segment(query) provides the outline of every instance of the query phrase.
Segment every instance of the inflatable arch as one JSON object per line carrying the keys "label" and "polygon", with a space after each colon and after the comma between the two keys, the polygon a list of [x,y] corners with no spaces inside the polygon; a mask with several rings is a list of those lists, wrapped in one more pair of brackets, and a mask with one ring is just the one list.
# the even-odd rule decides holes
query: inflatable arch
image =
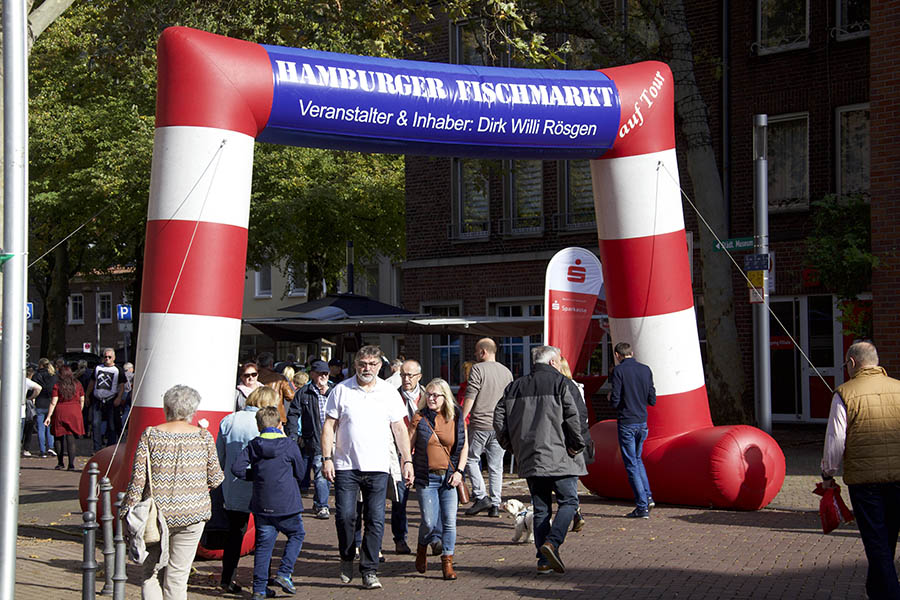
{"label": "inflatable arch", "polygon": [[[653,369],[659,403],[649,413],[650,439],[645,443],[644,458],[656,501],[753,510],[767,505],[780,489],[785,473],[784,456],[775,441],[762,431],[746,426],[712,427],[696,326],[679,184],[673,124],[673,79],[665,63],[648,62],[596,71],[507,69],[371,58],[254,44],[177,26],[164,31],[158,44],[158,92],[136,370],[138,391],[126,446],[116,457],[109,473],[116,490],[126,487],[136,444],[144,427],[164,421],[161,396],[172,384],[190,384],[203,396],[196,418],[216,433],[219,421],[233,409],[233,372],[238,358],[254,142],[258,141],[360,151],[505,158],[590,159],[612,340],[632,342],[637,356]],[[606,421],[592,427],[598,457],[584,481],[588,488],[604,496],[631,499],[616,441],[615,423]],[[94,457],[104,468],[110,463],[112,447]]]}

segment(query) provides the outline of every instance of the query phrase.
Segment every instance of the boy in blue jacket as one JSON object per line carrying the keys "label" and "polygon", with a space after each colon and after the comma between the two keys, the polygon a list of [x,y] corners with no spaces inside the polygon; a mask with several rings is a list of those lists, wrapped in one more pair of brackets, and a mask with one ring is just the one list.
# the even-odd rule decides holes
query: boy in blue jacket
{"label": "boy in blue jacket", "polygon": [[298,483],[303,477],[304,462],[296,443],[286,437],[280,428],[280,416],[276,407],[264,407],[257,412],[256,419],[260,436],[250,441],[232,466],[234,476],[253,482],[250,510],[254,517],[256,532],[252,600],[262,600],[266,598],[270,563],[275,541],[279,531],[288,538],[274,583],[291,595],[296,591],[292,578],[293,569],[301,549],[305,533],[301,516],[302,504]]}

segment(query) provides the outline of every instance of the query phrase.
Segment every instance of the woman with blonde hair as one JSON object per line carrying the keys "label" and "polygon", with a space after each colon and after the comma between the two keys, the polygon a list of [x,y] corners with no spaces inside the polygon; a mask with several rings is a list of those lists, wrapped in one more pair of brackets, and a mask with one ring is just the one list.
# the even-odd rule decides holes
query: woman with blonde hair
{"label": "woman with blonde hair", "polygon": [[[429,382],[419,400],[419,409],[409,426],[416,486],[421,513],[415,567],[419,573],[426,573],[428,541],[440,537],[442,544],[442,571],[444,580],[458,579],[453,567],[456,532],[456,519],[458,504],[458,495],[456,487],[462,483],[468,450],[466,430],[448,383],[439,377]],[[441,532],[437,530],[439,522],[442,526]]]}
{"label": "woman with blonde hair", "polygon": [[[579,392],[579,396],[583,404],[585,404],[585,414],[587,414],[586,403],[584,389],[584,385],[574,380],[572,372],[568,362],[565,357],[560,354],[560,373],[569,379],[577,388]],[[585,527],[585,520],[581,512],[579,502],[573,521],[572,532],[579,532]]]}

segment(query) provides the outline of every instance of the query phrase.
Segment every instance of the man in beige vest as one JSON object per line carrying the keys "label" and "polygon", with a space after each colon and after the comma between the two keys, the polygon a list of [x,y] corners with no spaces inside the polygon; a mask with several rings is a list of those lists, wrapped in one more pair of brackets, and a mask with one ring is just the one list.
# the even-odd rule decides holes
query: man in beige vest
{"label": "man in beige vest", "polygon": [[900,584],[894,562],[894,554],[900,530],[900,381],[889,377],[879,365],[876,348],[871,342],[861,341],[849,346],[845,364],[851,379],[838,387],[833,397],[826,435],[822,464],[822,478],[826,487],[834,486],[833,478],[843,464],[843,478],[847,486],[868,561],[866,588],[869,598],[900,600]]}

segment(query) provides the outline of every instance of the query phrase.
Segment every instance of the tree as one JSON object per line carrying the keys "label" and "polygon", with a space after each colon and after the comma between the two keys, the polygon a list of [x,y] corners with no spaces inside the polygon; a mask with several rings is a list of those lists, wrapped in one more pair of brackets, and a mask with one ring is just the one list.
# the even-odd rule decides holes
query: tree
{"label": "tree", "polygon": [[[686,165],[698,209],[716,232],[727,231],[728,216],[725,212],[721,179],[717,168],[709,125],[708,107],[702,96],[695,75],[695,57],[683,0],[627,0],[627,15],[617,15],[604,3],[592,3],[573,0],[521,0],[514,2],[499,0],[447,0],[446,10],[452,20],[470,19],[467,26],[479,28],[481,37],[488,40],[484,47],[486,53],[500,44],[514,56],[537,62],[591,59],[596,64],[611,66],[652,59],[668,62],[675,81],[675,109],[686,158]],[[706,370],[708,390],[713,417],[719,423],[750,422],[753,414],[750,398],[746,398],[743,371],[733,367],[741,363],[734,311],[731,267],[726,254],[713,251],[713,236],[701,227],[700,236],[704,314],[708,348]]]}

